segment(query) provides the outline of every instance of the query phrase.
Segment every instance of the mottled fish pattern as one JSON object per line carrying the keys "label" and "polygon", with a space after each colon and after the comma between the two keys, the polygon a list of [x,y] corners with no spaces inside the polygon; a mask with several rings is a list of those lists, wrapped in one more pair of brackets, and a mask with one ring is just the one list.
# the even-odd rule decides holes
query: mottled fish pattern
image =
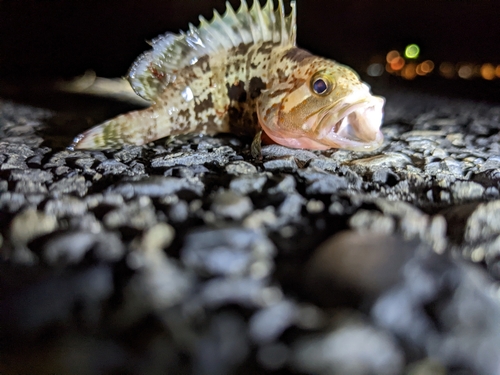
{"label": "mottled fish pattern", "polygon": [[228,2],[224,16],[215,12],[210,23],[200,16],[200,26],[189,25],[189,31],[178,34],[168,33],[151,41],[152,49],[139,56],[129,71],[128,80],[136,93],[152,103],[150,107],[115,117],[77,136],[70,149],[115,149],[127,144],[141,145],[164,137],[196,132],[207,134],[226,132],[251,136],[260,143],[261,131],[277,143],[290,147],[316,149],[343,148],[355,150],[374,150],[384,141],[380,130],[384,99],[371,94],[369,88],[352,69],[334,61],[322,58],[296,47],[296,3],[292,0],[290,14],[285,14],[283,0],[274,8],[273,0],[268,0],[264,8],[255,0],[251,10],[244,0],[236,13]]}

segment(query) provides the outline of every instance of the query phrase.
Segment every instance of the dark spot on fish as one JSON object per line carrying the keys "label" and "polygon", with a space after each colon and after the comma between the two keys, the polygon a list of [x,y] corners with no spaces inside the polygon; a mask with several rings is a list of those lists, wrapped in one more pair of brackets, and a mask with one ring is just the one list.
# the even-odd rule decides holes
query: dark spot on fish
{"label": "dark spot on fish", "polygon": [[247,98],[247,94],[244,88],[244,83],[241,81],[237,81],[231,86],[227,85],[228,91],[228,95],[231,101],[236,101],[240,103],[241,103],[245,102]]}
{"label": "dark spot on fish", "polygon": [[313,55],[307,51],[303,50],[303,49],[293,47],[283,56],[285,57],[294,62],[295,62],[299,63],[308,58],[314,57],[313,56]]}
{"label": "dark spot on fish", "polygon": [[262,80],[260,77],[252,77],[249,84],[249,89],[250,99],[254,99],[260,96],[261,94],[261,90],[266,89],[266,85]]}
{"label": "dark spot on fish", "polygon": [[200,102],[195,104],[194,109],[196,113],[200,113],[204,111],[213,107],[213,103],[212,94],[209,94],[207,98],[204,100]]}
{"label": "dark spot on fish", "polygon": [[240,43],[236,48],[236,54],[242,55],[246,55],[248,51],[248,50],[252,45],[251,43],[247,44],[243,43]]}
{"label": "dark spot on fish", "polygon": [[272,52],[274,45],[274,43],[272,42],[266,42],[262,44],[257,51],[258,53],[265,54],[269,54]]}

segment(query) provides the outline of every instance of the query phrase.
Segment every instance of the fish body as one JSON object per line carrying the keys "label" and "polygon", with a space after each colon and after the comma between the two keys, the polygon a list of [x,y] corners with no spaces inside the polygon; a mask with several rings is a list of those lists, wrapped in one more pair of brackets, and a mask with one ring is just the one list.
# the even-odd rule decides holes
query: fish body
{"label": "fish body", "polygon": [[236,13],[228,2],[224,16],[215,12],[212,21],[208,22],[200,16],[200,27],[191,26],[187,33],[176,34],[168,33],[153,40],[151,50],[141,55],[130,68],[128,79],[135,92],[152,103],[150,107],[118,116],[103,123],[76,137],[70,149],[113,149],[128,144],[142,145],[164,137],[190,133],[213,134],[223,132],[259,137],[263,131],[275,142],[289,147],[315,149],[343,148],[355,150],[372,150],[380,146],[384,138],[379,130],[382,120],[384,99],[371,94],[369,88],[352,69],[334,61],[315,56],[295,46],[296,32],[295,1],[291,2],[291,14],[285,15],[283,0],[275,10],[272,0],[263,7],[255,0],[251,10],[244,0]]}

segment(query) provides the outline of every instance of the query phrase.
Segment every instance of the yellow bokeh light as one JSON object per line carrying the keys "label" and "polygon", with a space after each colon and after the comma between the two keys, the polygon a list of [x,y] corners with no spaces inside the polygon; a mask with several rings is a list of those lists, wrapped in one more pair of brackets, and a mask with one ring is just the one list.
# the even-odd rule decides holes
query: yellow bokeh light
{"label": "yellow bokeh light", "polygon": [[482,65],[480,69],[480,73],[482,77],[483,78],[487,80],[491,80],[495,78],[495,68],[492,64],[488,63],[486,63]]}
{"label": "yellow bokeh light", "polygon": [[417,75],[416,69],[417,65],[414,63],[410,63],[406,65],[401,72],[402,77],[406,79],[410,80],[414,79]]}
{"label": "yellow bokeh light", "polygon": [[455,70],[454,65],[448,62],[444,62],[442,63],[441,63],[439,68],[440,74],[446,78],[453,78],[453,77],[455,74]]}
{"label": "yellow bokeh light", "polygon": [[420,53],[420,49],[418,45],[414,44],[409,44],[405,49],[405,56],[410,59],[417,59]]}
{"label": "yellow bokeh light", "polygon": [[405,60],[400,56],[391,61],[390,65],[393,70],[396,71],[401,70],[405,65]]}
{"label": "yellow bokeh light", "polygon": [[386,60],[389,64],[390,63],[395,59],[401,56],[398,51],[394,50],[393,50],[389,52],[388,52],[386,56]]}

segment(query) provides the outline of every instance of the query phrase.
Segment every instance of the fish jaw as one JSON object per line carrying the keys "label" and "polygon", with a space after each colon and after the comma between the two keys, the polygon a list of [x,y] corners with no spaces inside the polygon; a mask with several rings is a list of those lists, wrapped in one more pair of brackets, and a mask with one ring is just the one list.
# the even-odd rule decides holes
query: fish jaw
{"label": "fish jaw", "polygon": [[269,127],[259,118],[260,125],[267,136],[277,143],[292,148],[300,148],[316,150],[325,150],[333,148],[347,149],[354,151],[373,151],[382,145],[384,137],[380,129],[383,117],[384,98],[371,95],[352,104],[337,104],[327,109],[309,117],[299,130],[292,132],[283,130],[278,126]]}
{"label": "fish jaw", "polygon": [[371,151],[380,147],[383,142],[383,135],[380,130],[383,118],[383,107],[385,103],[385,99],[381,97],[371,95],[350,105],[345,105],[339,109],[335,108],[330,109],[320,118],[315,132],[319,142],[334,147],[358,151]]}

